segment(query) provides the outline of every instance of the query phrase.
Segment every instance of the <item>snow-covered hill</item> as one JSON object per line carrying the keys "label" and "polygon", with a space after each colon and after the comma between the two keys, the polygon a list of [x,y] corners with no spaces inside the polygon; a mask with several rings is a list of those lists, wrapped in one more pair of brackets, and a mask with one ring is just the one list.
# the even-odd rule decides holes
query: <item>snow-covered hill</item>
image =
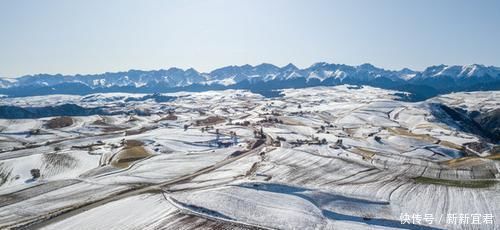
{"label": "snow-covered hill", "polygon": [[[0,229],[288,229],[498,229],[500,193],[500,127],[499,123],[500,91],[456,93],[443,95],[419,102],[404,102],[397,99],[400,92],[372,87],[340,86],[302,89],[283,89],[281,97],[267,98],[246,90],[230,90],[157,94],[105,93],[86,95],[57,95],[1,98],[0,105],[25,109],[37,106],[44,117],[19,119],[0,119]],[[461,215],[490,215],[493,221],[473,225],[451,217]],[[402,222],[404,214],[434,217],[434,221]],[[102,106],[106,114],[86,114],[78,112]],[[77,115],[53,114],[65,109]]]}

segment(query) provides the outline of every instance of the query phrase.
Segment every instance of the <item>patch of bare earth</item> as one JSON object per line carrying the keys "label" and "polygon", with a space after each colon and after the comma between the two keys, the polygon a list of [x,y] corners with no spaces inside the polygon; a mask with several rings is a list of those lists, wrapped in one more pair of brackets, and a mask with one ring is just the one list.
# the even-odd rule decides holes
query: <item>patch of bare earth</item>
{"label": "patch of bare earth", "polygon": [[98,119],[91,123],[91,125],[93,125],[97,126],[104,132],[109,133],[107,132],[112,132],[121,131],[127,129],[126,127],[122,127],[109,123],[106,117],[100,117],[102,118]]}
{"label": "patch of bare earth", "polygon": [[170,114],[166,116],[161,118],[154,122],[158,122],[168,120],[177,120],[178,118],[177,116],[173,114]]}
{"label": "patch of bare earth", "polygon": [[388,131],[394,134],[400,135],[413,138],[416,139],[436,144],[439,140],[429,135],[425,134],[415,134],[410,131],[407,129],[399,127],[394,127],[396,128],[389,128]]}
{"label": "patch of bare earth", "polygon": [[113,167],[120,168],[125,168],[129,167],[132,162],[145,158],[151,155],[143,146],[143,142],[136,140],[127,140],[122,150],[119,151],[113,158],[110,163]]}
{"label": "patch of bare earth", "polygon": [[129,130],[125,131],[125,135],[127,136],[140,134],[148,131],[156,129],[158,127],[142,127],[139,129]]}
{"label": "patch of bare earth", "polygon": [[107,127],[102,127],[101,130],[106,133],[113,132],[121,131],[127,129],[126,127],[113,126],[109,126]]}
{"label": "patch of bare earth", "polygon": [[47,128],[54,129],[66,127],[70,126],[74,123],[72,118],[70,117],[65,116],[61,117],[58,117],[50,119],[52,120],[47,121],[45,125],[46,125]]}
{"label": "patch of bare earth", "polygon": [[363,160],[369,160],[373,159],[373,158],[377,153],[371,150],[365,148],[359,147],[354,147],[351,151],[362,156]]}
{"label": "patch of bare earth", "polygon": [[196,125],[199,126],[215,125],[221,123],[222,123],[226,120],[222,117],[218,116],[210,116],[204,119],[198,120],[196,121]]}
{"label": "patch of bare earth", "polygon": [[460,158],[459,158],[448,160],[441,162],[441,164],[445,165],[451,168],[469,167],[476,166],[485,165],[483,164],[489,163],[482,158],[478,157],[462,157]]}
{"label": "patch of bare earth", "polygon": [[110,125],[106,122],[106,118],[102,117],[99,119],[98,119],[91,123],[92,125],[96,125],[103,126]]}

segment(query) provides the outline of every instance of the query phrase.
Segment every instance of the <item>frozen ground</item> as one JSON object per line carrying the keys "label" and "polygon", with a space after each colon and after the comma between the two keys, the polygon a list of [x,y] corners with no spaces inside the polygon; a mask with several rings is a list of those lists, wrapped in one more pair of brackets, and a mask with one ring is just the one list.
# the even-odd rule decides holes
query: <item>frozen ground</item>
{"label": "frozen ground", "polygon": [[[0,119],[0,228],[91,229],[393,229],[498,229],[500,218],[499,149],[497,141],[482,136],[435,106],[442,105],[468,111],[489,112],[500,108],[499,92],[475,92],[444,95],[421,102],[411,103],[397,100],[395,92],[368,87],[338,86],[283,90],[284,97],[268,98],[245,91],[235,90],[166,94],[176,99],[168,102],[158,102],[152,99],[140,100],[146,95],[117,93],[82,96],[54,95],[45,97],[1,98],[0,104],[24,107],[57,105],[71,103],[86,107],[106,106],[110,111],[125,111],[129,113],[110,116],[99,115],[70,117],[71,123],[59,117],[32,119]],[[447,222],[449,215],[491,214],[494,222],[474,225],[459,221]],[[401,222],[402,214],[417,215],[432,215],[435,221]],[[40,176],[33,176],[33,169],[38,169]],[[147,113],[130,113],[130,111],[147,111]]]}

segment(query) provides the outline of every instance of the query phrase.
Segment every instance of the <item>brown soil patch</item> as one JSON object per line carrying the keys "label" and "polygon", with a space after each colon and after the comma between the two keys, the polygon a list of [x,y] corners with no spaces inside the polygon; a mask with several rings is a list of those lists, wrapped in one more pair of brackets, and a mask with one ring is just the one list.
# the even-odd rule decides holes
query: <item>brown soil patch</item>
{"label": "brown soil patch", "polygon": [[158,127],[142,127],[139,129],[133,130],[129,130],[125,131],[125,135],[127,136],[140,134],[148,131],[156,129]]}
{"label": "brown soil patch", "polygon": [[468,167],[476,166],[485,164],[486,163],[482,158],[476,157],[460,157],[462,158],[458,158],[445,161],[441,162],[441,164],[443,164],[451,168]]}
{"label": "brown soil patch", "polygon": [[392,133],[399,135],[410,137],[420,140],[426,141],[432,143],[437,143],[438,141],[438,139],[432,137],[426,134],[416,134],[412,133],[408,130],[403,128],[397,127],[393,128],[388,128],[387,130]]}
{"label": "brown soil patch", "polygon": [[201,120],[197,120],[196,123],[197,126],[216,125],[217,124],[222,123],[226,120],[222,117],[218,116],[211,116]]}
{"label": "brown soil patch", "polygon": [[143,142],[136,140],[127,140],[123,149],[114,156],[110,163],[113,167],[121,168],[125,168],[129,167],[132,162],[145,158],[151,155],[143,146]]}
{"label": "brown soil patch", "polygon": [[126,127],[112,126],[108,126],[110,127],[105,127],[101,128],[103,132],[112,132],[121,131],[127,129]]}
{"label": "brown soil patch", "polygon": [[177,120],[178,118],[177,116],[173,114],[170,114],[166,116],[161,118],[154,122],[158,122],[166,120]]}
{"label": "brown soil patch", "polygon": [[301,126],[305,126],[304,123],[301,122],[290,117],[284,117],[281,116],[277,118],[279,119],[284,123],[282,124],[288,125]]}
{"label": "brown soil patch", "polygon": [[101,120],[97,120],[91,123],[93,125],[97,125],[104,126],[108,125],[105,121]]}
{"label": "brown soil patch", "polygon": [[110,125],[106,122],[106,118],[102,117],[99,118],[101,119],[96,120],[90,124],[95,125],[105,126]]}
{"label": "brown soil patch", "polygon": [[485,158],[487,158],[493,160],[500,160],[500,154],[494,154],[496,155],[491,155]]}
{"label": "brown soil patch", "polygon": [[415,126],[415,128],[420,129],[430,129],[435,128],[436,125],[430,124],[419,124]]}
{"label": "brown soil patch", "polygon": [[365,148],[359,147],[354,147],[351,151],[362,156],[364,158],[362,159],[368,160],[372,159],[376,154],[376,152],[369,150]]}
{"label": "brown soil patch", "polygon": [[445,141],[440,141],[438,144],[451,148],[459,150],[463,150],[464,148],[460,145],[455,144],[451,142]]}
{"label": "brown soil patch", "polygon": [[60,117],[54,118],[46,122],[46,127],[53,129],[61,128],[70,126],[73,124],[73,120],[71,117],[63,116],[64,117]]}
{"label": "brown soil patch", "polygon": [[125,147],[123,148],[128,148],[140,146],[143,146],[143,143],[141,141],[137,140],[126,140],[125,143]]}

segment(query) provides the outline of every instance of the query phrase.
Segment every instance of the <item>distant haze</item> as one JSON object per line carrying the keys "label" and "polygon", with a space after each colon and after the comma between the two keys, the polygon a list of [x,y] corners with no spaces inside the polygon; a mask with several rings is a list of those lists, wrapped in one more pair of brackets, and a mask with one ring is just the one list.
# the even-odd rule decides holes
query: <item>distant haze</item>
{"label": "distant haze", "polygon": [[249,64],[254,65],[265,62],[283,66],[291,62],[300,67],[306,67],[318,61],[356,65],[367,63],[389,69],[399,69],[407,67],[417,70],[436,64],[480,64],[500,66],[500,1],[425,0],[413,1],[383,0],[308,1],[278,0],[243,0],[237,1],[207,0],[135,1],[131,0],[33,1],[1,1],[0,6],[0,77],[12,77],[40,73],[84,74],[139,69],[147,70],[173,67],[192,68],[205,72],[224,66]]}

